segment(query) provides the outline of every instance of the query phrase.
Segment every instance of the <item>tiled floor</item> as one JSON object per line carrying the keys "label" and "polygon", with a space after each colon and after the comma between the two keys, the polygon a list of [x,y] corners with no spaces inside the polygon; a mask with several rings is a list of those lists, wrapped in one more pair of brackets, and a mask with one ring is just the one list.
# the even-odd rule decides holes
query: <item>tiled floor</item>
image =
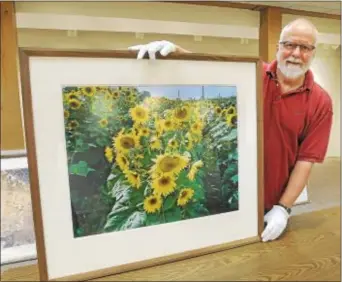
{"label": "tiled floor", "polygon": [[340,158],[327,158],[323,164],[316,164],[313,169],[308,185],[308,193],[309,203],[302,204],[294,207],[293,210],[293,215],[306,212],[328,208],[336,206],[340,206],[341,200],[341,173]]}

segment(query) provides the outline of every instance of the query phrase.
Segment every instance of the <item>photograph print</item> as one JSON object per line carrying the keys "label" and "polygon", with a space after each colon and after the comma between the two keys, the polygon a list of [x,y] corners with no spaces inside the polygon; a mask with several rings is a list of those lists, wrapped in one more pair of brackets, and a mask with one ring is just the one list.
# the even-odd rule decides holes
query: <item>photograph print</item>
{"label": "photograph print", "polygon": [[67,85],[62,88],[65,132],[74,238],[109,232],[116,232],[131,229],[186,220],[223,213],[239,210],[238,160],[238,132],[237,91],[235,86],[207,85],[80,85]]}

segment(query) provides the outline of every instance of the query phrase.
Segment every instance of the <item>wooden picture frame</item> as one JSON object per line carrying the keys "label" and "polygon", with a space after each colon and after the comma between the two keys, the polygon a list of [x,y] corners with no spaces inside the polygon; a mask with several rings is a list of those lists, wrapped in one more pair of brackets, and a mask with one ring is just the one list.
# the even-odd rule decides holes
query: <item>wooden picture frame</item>
{"label": "wooden picture frame", "polygon": [[[24,118],[39,269],[41,280],[83,280],[193,257],[259,241],[264,224],[263,187],[263,124],[262,63],[259,58],[246,58],[204,54],[172,54],[166,57],[157,56],[158,60],[137,60],[135,51],[104,51],[20,49],[20,62]],[[94,202],[103,191],[111,197],[106,216],[98,216],[100,209]],[[105,164],[109,166],[104,182],[95,189],[99,194],[89,194],[94,181],[87,177],[104,171]],[[81,205],[89,206],[88,215],[78,213]],[[89,155],[92,148],[99,149],[101,155]],[[173,127],[170,134],[167,119]],[[155,138],[161,141],[156,145]],[[130,210],[131,214],[123,213]]]}

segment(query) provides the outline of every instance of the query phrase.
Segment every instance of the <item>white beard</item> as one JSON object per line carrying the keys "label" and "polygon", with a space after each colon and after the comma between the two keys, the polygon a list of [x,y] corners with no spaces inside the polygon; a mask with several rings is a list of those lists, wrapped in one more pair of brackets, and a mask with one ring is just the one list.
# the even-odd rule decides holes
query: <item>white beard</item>
{"label": "white beard", "polygon": [[[298,65],[288,64],[287,66],[286,61],[283,61],[280,59],[280,55],[281,54],[277,53],[277,59],[278,63],[277,64],[279,69],[285,77],[292,79],[295,79],[305,74],[309,68],[310,64],[310,62],[308,62],[306,66],[302,67]],[[302,63],[301,60],[291,57],[286,60],[290,60],[292,62]]]}

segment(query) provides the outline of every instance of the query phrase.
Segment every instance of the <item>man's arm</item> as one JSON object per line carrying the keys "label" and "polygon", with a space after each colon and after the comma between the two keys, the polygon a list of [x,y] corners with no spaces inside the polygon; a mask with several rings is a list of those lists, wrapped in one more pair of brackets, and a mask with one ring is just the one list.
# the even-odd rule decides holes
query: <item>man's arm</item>
{"label": "man's arm", "polygon": [[322,163],[326,154],[329,141],[332,124],[332,118],[333,114],[332,109],[332,99],[326,94],[322,92],[321,100],[318,105],[314,114],[311,118],[305,138],[300,145],[296,164],[290,175],[287,185],[282,196],[279,200],[279,205],[274,205],[272,209],[265,215],[264,220],[267,224],[261,236],[264,242],[276,239],[283,233],[288,223],[289,215],[285,208],[281,207],[281,205],[288,207],[292,207],[292,206],[304,188],[307,182],[314,163]]}
{"label": "man's arm", "polygon": [[285,206],[291,208],[296,200],[304,189],[308,181],[309,176],[313,166],[313,163],[308,161],[298,161],[295,166],[290,176],[288,183],[284,192],[279,202]]}

